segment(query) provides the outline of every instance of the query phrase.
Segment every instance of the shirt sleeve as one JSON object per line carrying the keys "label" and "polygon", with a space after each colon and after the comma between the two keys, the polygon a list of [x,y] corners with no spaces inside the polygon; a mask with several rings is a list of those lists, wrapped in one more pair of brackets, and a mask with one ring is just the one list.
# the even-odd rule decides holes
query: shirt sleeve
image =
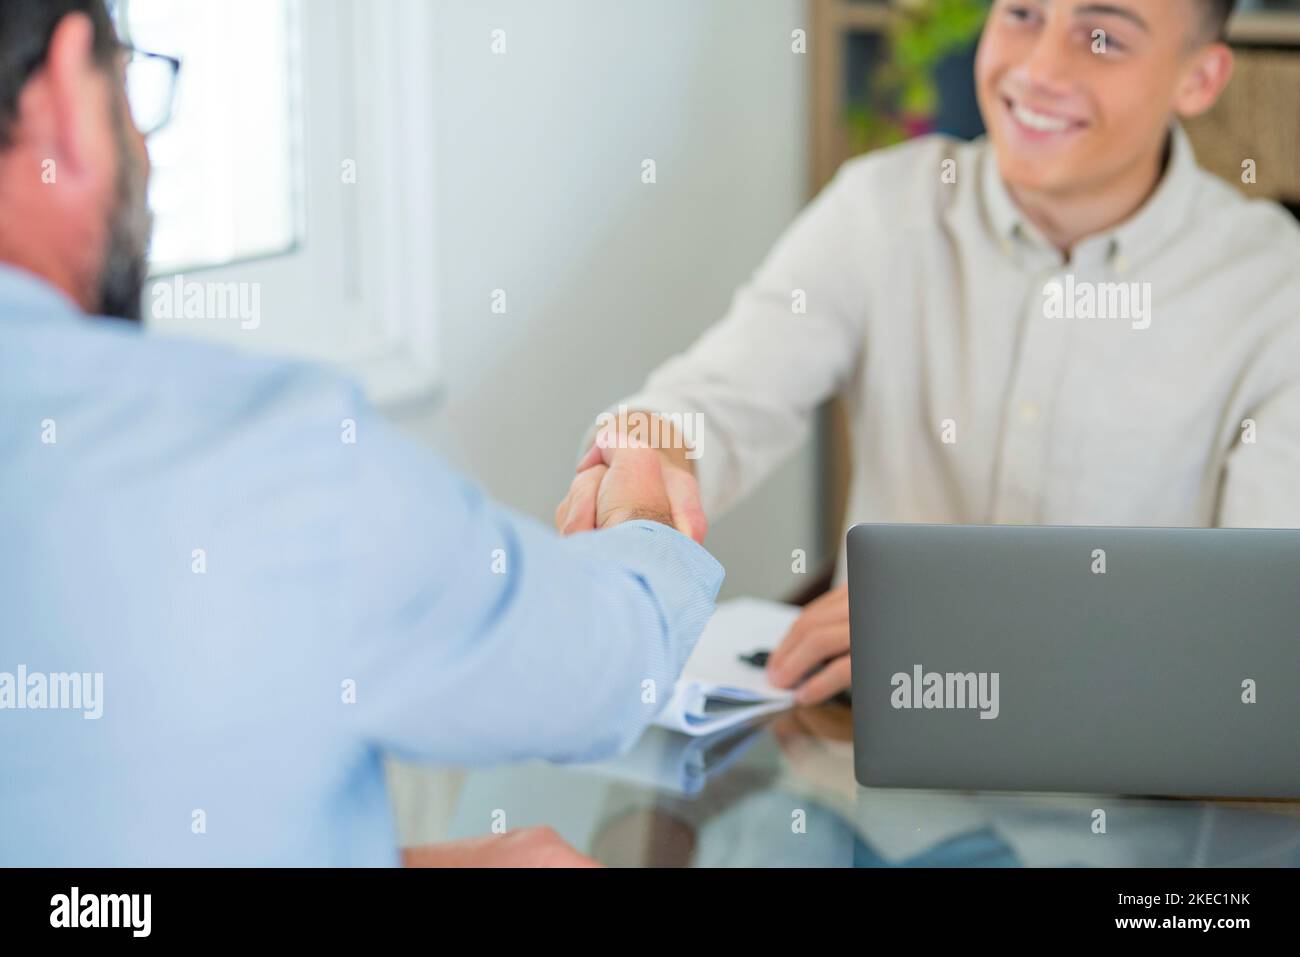
{"label": "shirt sleeve", "polygon": [[355,681],[355,717],[369,741],[404,759],[465,765],[540,758],[559,761],[598,759],[631,745],[671,696],[676,679],[713,609],[724,570],[703,548],[671,528],[647,520],[563,539],[539,523],[493,503],[476,486],[456,475],[429,450],[408,439],[358,402],[354,444],[342,453],[352,456],[355,479],[342,523],[348,647],[343,658]]}
{"label": "shirt sleeve", "polygon": [[[861,165],[851,162],[788,229],[752,278],[734,296],[728,313],[685,353],[669,360],[652,374],[642,390],[616,404],[625,408],[688,418],[695,424],[692,453],[705,510],[712,518],[753,489],[806,438],[816,408],[840,388],[858,366],[864,342],[863,222],[870,219]],[[584,445],[589,448],[595,429],[590,430]]]}
{"label": "shirt sleeve", "polygon": [[1238,435],[1226,461],[1217,525],[1224,527],[1300,528],[1300,381],[1293,381],[1281,387],[1239,423],[1230,423]]}

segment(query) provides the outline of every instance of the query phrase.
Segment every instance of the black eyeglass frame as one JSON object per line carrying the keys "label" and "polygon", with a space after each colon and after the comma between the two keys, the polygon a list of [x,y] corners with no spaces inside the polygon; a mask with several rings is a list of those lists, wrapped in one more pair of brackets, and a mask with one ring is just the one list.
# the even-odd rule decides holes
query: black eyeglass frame
{"label": "black eyeglass frame", "polygon": [[[140,58],[153,62],[163,62],[169,69],[168,81],[169,87],[164,112],[160,119],[150,124],[148,128],[137,126],[141,135],[148,136],[162,129],[170,122],[174,113],[179,77],[183,62],[177,57],[138,48],[129,43],[118,42],[118,51],[126,57],[123,65],[124,73],[134,58]],[[129,87],[127,93],[129,103]]]}

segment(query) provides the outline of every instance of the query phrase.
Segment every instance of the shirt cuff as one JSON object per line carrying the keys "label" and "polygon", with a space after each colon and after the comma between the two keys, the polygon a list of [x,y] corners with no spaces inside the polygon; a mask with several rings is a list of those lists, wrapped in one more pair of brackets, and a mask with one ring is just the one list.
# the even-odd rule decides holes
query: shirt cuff
{"label": "shirt cuff", "polygon": [[707,550],[675,529],[655,521],[637,520],[608,529],[573,536],[566,540],[574,547],[628,571],[642,582],[657,605],[672,651],[671,665],[674,678],[678,676],[714,609],[718,592],[725,577],[725,569]]}

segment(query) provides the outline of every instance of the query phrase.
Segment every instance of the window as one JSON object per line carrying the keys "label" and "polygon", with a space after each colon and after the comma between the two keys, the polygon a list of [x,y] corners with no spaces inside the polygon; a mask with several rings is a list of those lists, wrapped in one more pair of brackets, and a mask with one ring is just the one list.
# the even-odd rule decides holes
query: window
{"label": "window", "polygon": [[[426,396],[437,386],[434,286],[432,5],[422,0],[339,0],[329,3],[306,0],[118,0],[117,13],[125,37],[140,49],[177,56],[182,62],[173,119],[148,141],[153,169],[149,196],[155,217],[152,280],[144,299],[145,320],[156,333],[204,336],[250,349],[336,364],[360,379],[375,401],[389,403]],[[208,308],[181,309],[177,294],[199,288]],[[244,311],[212,308],[228,291]]]}
{"label": "window", "polygon": [[290,251],[300,240],[302,173],[297,154],[301,121],[295,44],[291,43],[295,5],[287,0],[229,0],[179,4],[171,0],[124,0],[124,35],[139,48],[179,56],[184,60],[172,122],[149,139],[152,169],[149,203],[156,217],[151,266],[154,274],[170,274]]}

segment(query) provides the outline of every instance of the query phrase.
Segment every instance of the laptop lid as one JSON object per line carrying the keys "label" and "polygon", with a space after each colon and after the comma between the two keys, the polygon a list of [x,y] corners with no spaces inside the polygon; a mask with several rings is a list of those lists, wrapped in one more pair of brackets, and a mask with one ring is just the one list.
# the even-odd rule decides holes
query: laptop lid
{"label": "laptop lid", "polygon": [[848,532],[848,553],[856,777],[867,786],[1199,796],[1300,797],[1300,530],[887,525],[857,525]]}

